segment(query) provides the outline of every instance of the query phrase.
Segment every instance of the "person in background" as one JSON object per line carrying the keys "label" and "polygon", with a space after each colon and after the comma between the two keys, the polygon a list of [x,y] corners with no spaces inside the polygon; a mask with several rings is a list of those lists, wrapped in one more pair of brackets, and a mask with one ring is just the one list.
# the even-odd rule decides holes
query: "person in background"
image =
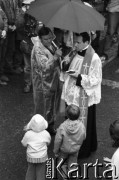
{"label": "person in background", "polygon": [[86,137],[86,130],[84,125],[79,119],[80,114],[80,110],[79,107],[72,104],[68,106],[66,110],[67,118],[59,127],[56,134],[54,144],[54,152],[56,157],[58,157],[59,161],[62,157],[64,162],[65,161],[67,160],[67,167],[62,167],[67,176],[68,174],[68,172],[71,168],[71,164],[73,163],[77,163],[78,153],[83,142]]}
{"label": "person in background", "polygon": [[39,113],[45,117],[45,118],[48,122],[49,126],[48,130],[51,134],[55,134],[54,123],[54,122],[56,118],[56,109],[57,103],[56,105],[57,98],[57,94],[59,83],[59,77],[60,65],[59,60],[62,54],[62,53],[61,49],[57,49],[53,42],[54,36],[51,30],[47,27],[43,26],[38,32],[38,37],[32,39],[33,44],[34,44],[31,56],[32,79],[33,87],[33,95],[35,108],[34,110],[34,114]]}
{"label": "person in background", "polygon": [[111,0],[106,2],[109,2],[105,5],[107,5],[106,8],[106,9],[108,13],[107,21],[108,23],[107,35],[106,35],[104,47],[102,56],[106,56],[105,57],[108,61],[107,55],[108,57],[108,51],[115,42],[116,44],[119,40],[118,39],[119,34],[118,36],[119,31],[118,33],[119,25],[119,0]]}
{"label": "person in background", "polygon": [[115,120],[111,125],[110,123],[110,127],[109,129],[110,135],[112,139],[114,142],[113,146],[116,148],[117,148],[113,155],[111,159],[107,158],[109,157],[104,157],[103,160],[110,164],[112,167],[112,180],[119,180],[119,120]]}
{"label": "person in background", "polygon": [[35,18],[30,15],[26,13],[26,11],[29,7],[30,3],[30,1],[28,1],[24,0],[22,6],[23,4],[22,9],[24,12],[24,23],[23,34],[23,38],[21,42],[21,49],[23,54],[24,68],[24,87],[23,91],[24,93],[28,93],[31,92],[32,83],[31,72],[31,53],[33,46],[33,44],[31,40],[31,37],[33,37],[37,36],[36,27],[37,29],[37,22]]}
{"label": "person in background", "polygon": [[16,23],[16,17],[18,10],[18,0],[0,0],[0,3],[1,7],[5,13],[7,17],[8,21],[8,28],[7,39],[7,43],[6,58],[5,56],[6,61],[5,68],[6,68],[6,72],[8,73],[12,73],[12,74],[14,73],[13,64],[14,59],[15,45],[16,28],[15,21]]}
{"label": "person in background", "polygon": [[20,1],[22,0],[18,1],[18,11],[16,16],[16,20],[15,24],[16,26],[15,41],[15,47],[14,58],[13,62],[14,72],[17,74],[21,74],[23,71],[23,55],[20,48],[21,40],[22,42],[24,35],[23,37],[24,29],[25,22],[24,17],[25,13],[24,12],[22,9],[22,1]]}
{"label": "person in background", "polygon": [[45,180],[46,173],[45,172],[45,163],[48,157],[48,152],[47,154],[48,147],[49,143],[50,145],[51,137],[47,130],[48,124],[46,120],[39,114],[35,114],[31,119],[30,122],[26,125],[24,129],[26,132],[21,142],[23,145],[23,146],[27,148],[26,155],[27,153],[27,157],[28,167],[25,180]]}
{"label": "person in background", "polygon": [[102,70],[102,64],[100,59],[93,49],[90,44],[90,35],[86,32],[85,32],[78,34],[74,34],[74,46],[75,52],[74,50],[73,56],[67,56],[64,58],[64,62],[62,64],[63,69],[65,70],[67,75],[64,80],[64,82],[61,99],[63,101],[67,104],[66,105],[74,104],[80,108],[81,112],[80,118],[81,118],[86,128],[86,139],[85,139],[81,148],[79,152],[79,158],[87,157],[90,156],[91,152],[96,151],[97,149],[97,143],[96,122],[96,104],[100,103],[101,97],[101,92]]}
{"label": "person in background", "polygon": [[0,6],[0,85],[7,85],[7,83],[9,80],[7,76],[5,74],[5,70],[4,72],[5,68],[5,62],[6,46],[6,39],[8,27],[8,21],[6,15],[2,9],[1,8]]}

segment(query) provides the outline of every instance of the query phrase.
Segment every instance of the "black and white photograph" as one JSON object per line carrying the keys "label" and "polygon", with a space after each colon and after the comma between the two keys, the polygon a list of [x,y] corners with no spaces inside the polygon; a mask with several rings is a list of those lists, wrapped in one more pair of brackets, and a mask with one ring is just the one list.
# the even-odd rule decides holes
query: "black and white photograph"
{"label": "black and white photograph", "polygon": [[93,180],[99,179],[104,180],[108,179],[115,180],[119,180],[119,80],[119,0],[0,0],[0,103],[0,180],[74,180],[86,179]]}

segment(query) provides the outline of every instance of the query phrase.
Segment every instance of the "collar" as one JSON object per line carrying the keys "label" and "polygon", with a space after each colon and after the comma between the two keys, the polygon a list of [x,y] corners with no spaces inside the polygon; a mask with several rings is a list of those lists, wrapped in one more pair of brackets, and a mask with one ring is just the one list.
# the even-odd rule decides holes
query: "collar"
{"label": "collar", "polygon": [[82,50],[82,51],[88,49],[89,45],[88,45],[83,49]]}
{"label": "collar", "polygon": [[84,57],[86,53],[87,48],[88,50],[89,45],[88,45],[83,49],[81,50],[83,51],[78,51],[78,53],[79,55]]}

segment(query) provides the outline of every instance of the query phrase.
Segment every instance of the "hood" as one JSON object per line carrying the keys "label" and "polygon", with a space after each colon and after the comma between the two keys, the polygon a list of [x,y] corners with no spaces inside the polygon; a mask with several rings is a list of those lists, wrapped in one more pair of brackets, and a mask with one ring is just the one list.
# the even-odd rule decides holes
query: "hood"
{"label": "hood", "polygon": [[31,37],[31,40],[34,45],[39,45],[41,42],[38,36],[34,37]]}
{"label": "hood", "polygon": [[37,36],[35,37],[31,37],[31,40],[34,46],[41,47],[39,48],[44,49],[44,47],[42,43],[41,42],[40,38]]}
{"label": "hood", "polygon": [[34,131],[35,132],[40,132],[46,129],[47,129],[48,125],[47,121],[44,119],[44,117],[39,114],[35,114],[37,115],[34,115],[30,121],[27,126],[27,129],[30,129]]}
{"label": "hood", "polygon": [[[64,123],[64,127],[67,133],[70,134],[76,134],[77,132],[82,132],[82,125],[84,128],[84,126],[81,121],[77,120],[73,121],[68,119],[68,121],[67,119]],[[81,131],[80,130],[81,128]]]}

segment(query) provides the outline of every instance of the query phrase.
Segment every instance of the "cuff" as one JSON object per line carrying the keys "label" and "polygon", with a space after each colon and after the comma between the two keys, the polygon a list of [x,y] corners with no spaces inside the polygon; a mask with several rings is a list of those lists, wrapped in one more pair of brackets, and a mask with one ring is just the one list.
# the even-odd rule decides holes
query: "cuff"
{"label": "cuff", "polygon": [[76,85],[77,86],[78,86],[82,87],[81,83],[82,79],[81,74],[79,74],[77,78]]}
{"label": "cuff", "polygon": [[69,68],[70,64],[66,64],[64,61],[62,64],[62,69],[63,71],[67,71]]}

